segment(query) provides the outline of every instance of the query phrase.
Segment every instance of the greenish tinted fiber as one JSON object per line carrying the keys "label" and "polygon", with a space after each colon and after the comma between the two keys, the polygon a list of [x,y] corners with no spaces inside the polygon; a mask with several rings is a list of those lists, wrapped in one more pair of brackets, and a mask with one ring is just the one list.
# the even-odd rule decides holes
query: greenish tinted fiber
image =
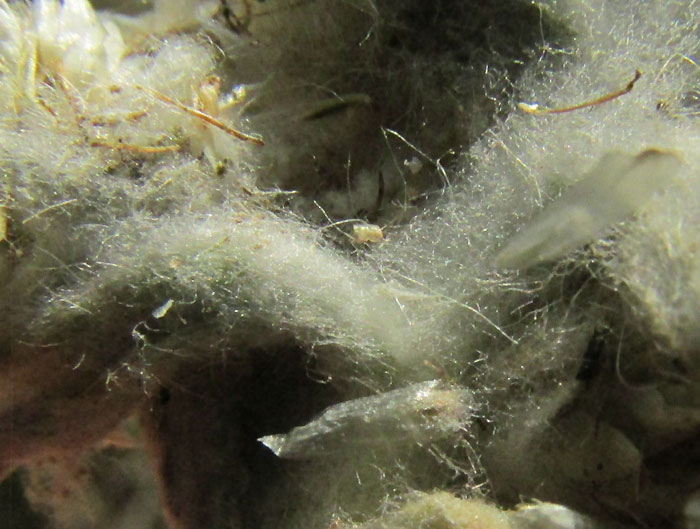
{"label": "greenish tinted fiber", "polygon": [[[47,527],[59,529],[206,528],[255,529],[571,529],[659,527],[695,529],[700,388],[700,267],[700,157],[696,94],[700,77],[697,0],[614,2],[604,0],[498,1],[436,0],[165,0],[117,2],[77,0],[0,1],[0,324],[0,473],[20,523],[33,524],[16,494],[18,470],[29,507],[45,514]],[[560,113],[527,113],[534,105]]]}

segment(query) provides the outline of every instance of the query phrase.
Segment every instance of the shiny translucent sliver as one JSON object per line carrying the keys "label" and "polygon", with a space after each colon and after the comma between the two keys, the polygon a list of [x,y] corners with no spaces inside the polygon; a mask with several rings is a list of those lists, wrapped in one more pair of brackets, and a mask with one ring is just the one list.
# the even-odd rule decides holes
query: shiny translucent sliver
{"label": "shiny translucent sliver", "polygon": [[258,440],[281,458],[310,458],[334,453],[348,447],[380,445],[384,443],[399,444],[410,442],[424,443],[438,440],[456,432],[465,427],[473,412],[473,400],[468,390],[434,380],[410,385],[406,387],[373,396],[355,399],[329,407],[311,422],[293,429],[286,434],[264,436]]}
{"label": "shiny translucent sliver", "polygon": [[584,245],[593,242],[603,236],[610,227],[632,215],[657,193],[670,183],[682,165],[682,160],[674,153],[657,149],[648,149],[636,155],[615,152],[606,154],[590,173],[568,189],[516,234],[496,256],[496,265],[503,268],[524,269],[539,263],[555,260]]}

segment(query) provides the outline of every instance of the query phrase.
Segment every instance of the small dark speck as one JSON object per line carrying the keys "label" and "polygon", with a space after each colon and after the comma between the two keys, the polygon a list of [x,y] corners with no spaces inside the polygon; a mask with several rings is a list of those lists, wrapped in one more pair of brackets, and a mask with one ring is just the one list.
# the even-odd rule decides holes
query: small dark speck
{"label": "small dark speck", "polygon": [[161,405],[167,405],[170,400],[171,396],[170,391],[167,387],[162,387],[160,390],[159,394],[159,398]]}

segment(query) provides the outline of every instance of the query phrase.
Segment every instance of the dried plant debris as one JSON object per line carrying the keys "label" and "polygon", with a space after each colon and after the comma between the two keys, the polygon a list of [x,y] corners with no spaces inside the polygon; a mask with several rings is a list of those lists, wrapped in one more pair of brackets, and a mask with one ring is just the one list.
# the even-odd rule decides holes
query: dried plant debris
{"label": "dried plant debris", "polygon": [[295,428],[287,434],[264,436],[258,440],[272,450],[277,456],[285,458],[312,458],[348,448],[348,444],[356,444],[360,447],[380,443],[389,443],[393,445],[404,443],[424,443],[450,435],[457,434],[466,428],[473,411],[473,400],[467,391],[449,387],[436,380],[412,385],[371,397],[360,398],[338,404],[327,409],[317,418],[305,425]]}
{"label": "dried plant debris", "polygon": [[511,268],[526,268],[539,263],[560,258],[575,249],[598,239],[609,227],[622,220],[641,208],[655,193],[672,185],[674,177],[680,169],[681,159],[673,153],[654,149],[648,149],[635,156],[618,153],[606,154],[592,170],[554,202],[510,241],[496,256],[496,266]]}
{"label": "dried plant debris", "polygon": [[700,479],[700,254],[700,124],[697,105],[700,76],[697,0],[630,2],[599,0],[435,0],[133,0],[0,0],[0,364],[0,501],[18,507],[10,522],[20,529],[154,528],[319,529],[364,528],[696,528]]}
{"label": "dried plant debris", "polygon": [[603,104],[613,100],[632,91],[635,84],[640,78],[642,74],[639,70],[636,70],[633,78],[624,88],[601,96],[592,100],[564,107],[552,108],[541,107],[537,104],[525,103],[524,102],[518,103],[518,108],[528,113],[537,115],[548,114],[559,114],[583,109]]}
{"label": "dried plant debris", "polygon": [[427,525],[439,529],[609,529],[614,526],[597,525],[594,521],[579,513],[563,506],[543,502],[519,505],[515,510],[501,510],[480,499],[460,499],[443,491],[431,494],[417,495],[399,510],[385,517],[359,525],[363,529],[396,529]]}

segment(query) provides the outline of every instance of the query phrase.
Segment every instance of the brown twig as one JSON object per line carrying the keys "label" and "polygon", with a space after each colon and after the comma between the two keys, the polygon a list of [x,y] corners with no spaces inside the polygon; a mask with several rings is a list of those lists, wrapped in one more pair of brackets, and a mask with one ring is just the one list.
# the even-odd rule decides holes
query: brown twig
{"label": "brown twig", "polygon": [[137,88],[152,94],[157,98],[166,103],[170,104],[199,119],[222,130],[231,135],[241,140],[251,142],[260,145],[264,145],[264,141],[259,136],[247,134],[232,128],[221,121],[208,114],[198,110],[190,106],[184,104],[157,91],[142,86],[136,85]]}
{"label": "brown twig", "polygon": [[630,92],[636,83],[642,75],[640,71],[636,69],[634,77],[625,87],[617,91],[605,95],[593,100],[571,106],[555,108],[540,108],[538,104],[519,103],[518,108],[530,114],[538,115],[564,113],[595,106],[608,102]]}

